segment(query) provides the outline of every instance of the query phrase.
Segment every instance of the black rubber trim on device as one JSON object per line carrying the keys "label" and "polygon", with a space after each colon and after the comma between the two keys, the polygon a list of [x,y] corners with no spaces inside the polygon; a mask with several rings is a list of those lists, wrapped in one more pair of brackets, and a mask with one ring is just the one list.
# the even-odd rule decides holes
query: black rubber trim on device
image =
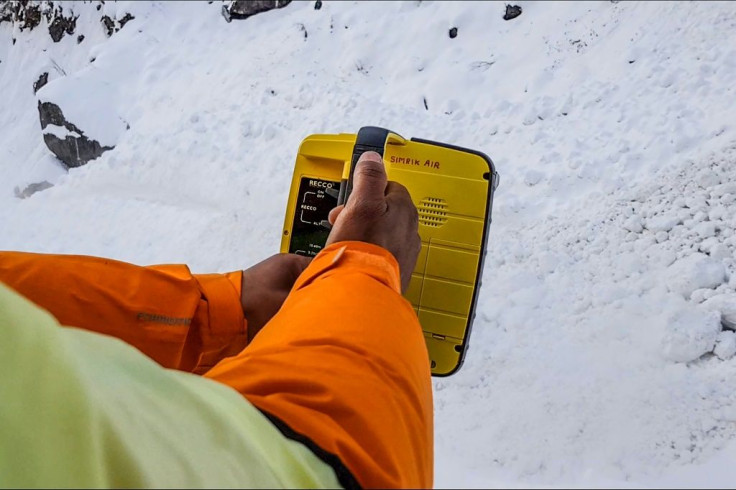
{"label": "black rubber trim on device", "polygon": [[343,488],[348,489],[362,489],[356,478],[344,464],[338,456],[323,449],[307,436],[296,431],[283,421],[270,413],[256,407],[285,437],[306,446],[315,456],[333,469],[338,481]]}
{"label": "black rubber trim on device", "polygon": [[480,157],[484,159],[488,165],[489,169],[489,176],[488,181],[489,189],[486,206],[487,210],[487,218],[484,222],[483,236],[482,241],[482,252],[476,278],[476,286],[474,290],[471,306],[468,317],[468,323],[466,327],[466,331],[461,348],[460,357],[458,363],[454,369],[448,373],[442,374],[431,374],[437,377],[446,377],[455,374],[461,367],[464,361],[475,315],[475,311],[478,299],[478,295],[482,282],[482,274],[484,265],[489,228],[491,223],[491,217],[494,192],[499,182],[499,178],[492,160],[485,154],[481,152],[449,144],[416,138],[411,138],[411,141],[441,147],[472,154]]}

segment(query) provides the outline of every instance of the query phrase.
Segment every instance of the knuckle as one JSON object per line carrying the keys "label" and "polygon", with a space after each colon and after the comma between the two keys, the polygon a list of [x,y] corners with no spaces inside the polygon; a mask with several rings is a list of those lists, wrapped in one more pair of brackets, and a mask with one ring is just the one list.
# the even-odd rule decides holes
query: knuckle
{"label": "knuckle", "polygon": [[395,181],[393,182],[400,193],[408,197],[410,194],[407,188],[407,187],[400,183]]}
{"label": "knuckle", "polygon": [[397,202],[403,208],[412,221],[418,221],[419,213],[418,215],[418,210],[411,197],[408,193],[398,196]]}
{"label": "knuckle", "polygon": [[350,216],[355,219],[364,220],[372,220],[384,214],[385,210],[385,203],[378,201],[370,201],[363,199],[355,201],[350,211]]}

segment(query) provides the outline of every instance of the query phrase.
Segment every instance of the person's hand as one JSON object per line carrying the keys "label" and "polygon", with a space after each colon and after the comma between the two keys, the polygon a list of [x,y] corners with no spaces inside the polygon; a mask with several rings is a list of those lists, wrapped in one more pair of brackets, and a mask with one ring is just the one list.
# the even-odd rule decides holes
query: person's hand
{"label": "person's hand", "polygon": [[327,245],[341,241],[354,240],[376,244],[391,252],[398,262],[401,276],[402,292],[407,289],[421,246],[421,240],[418,233],[418,213],[409,193],[404,186],[396,182],[389,182],[381,156],[375,152],[367,152],[362,154],[355,168],[353,178],[353,190],[345,206],[338,206],[331,211],[328,219],[333,226],[327,241]]}
{"label": "person's hand", "polygon": [[278,312],[298,277],[310,262],[311,258],[293,254],[277,254],[243,271],[241,301],[245,317],[248,323],[248,341],[250,342],[269,320]]}

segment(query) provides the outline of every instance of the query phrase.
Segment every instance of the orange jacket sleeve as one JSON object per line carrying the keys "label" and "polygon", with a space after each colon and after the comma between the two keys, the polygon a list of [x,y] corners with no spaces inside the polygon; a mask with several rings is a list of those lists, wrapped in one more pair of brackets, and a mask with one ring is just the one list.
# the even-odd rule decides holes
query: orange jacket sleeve
{"label": "orange jacket sleeve", "polygon": [[308,445],[335,469],[342,485],[385,488],[408,487],[428,488],[433,484],[433,409],[429,359],[420,325],[411,304],[401,296],[398,264],[390,253],[380,247],[360,242],[340,242],[325,248],[299,278],[280,311],[239,355],[225,359],[204,375],[236,389],[265,414],[286,434]]}
{"label": "orange jacket sleeve", "polygon": [[247,343],[247,331],[240,300],[242,273],[193,275],[185,265],[167,265],[144,267],[107,259],[85,256],[39,254],[16,252],[0,252],[0,280],[52,314],[63,324],[114,336],[132,345],[165,367],[202,373],[225,357],[239,353]]}

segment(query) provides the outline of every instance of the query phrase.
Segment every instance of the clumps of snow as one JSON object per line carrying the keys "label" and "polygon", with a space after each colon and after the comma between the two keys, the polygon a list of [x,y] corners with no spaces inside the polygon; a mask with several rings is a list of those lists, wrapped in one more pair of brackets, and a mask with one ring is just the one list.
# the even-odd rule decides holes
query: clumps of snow
{"label": "clumps of snow", "polygon": [[[452,379],[437,381],[438,417],[452,418],[452,422],[438,425],[439,457],[480,471],[490,458],[501,471],[510,471],[537,482],[554,481],[554,475],[590,471],[597,475],[646,481],[657,476],[667,464],[705,460],[736,435],[736,427],[722,420],[719,410],[736,402],[731,381],[736,374],[732,352],[734,340],[727,329],[736,318],[734,218],[712,211],[723,205],[721,198],[727,191],[718,187],[736,175],[736,148],[729,146],[696,162],[685,160],[657,171],[646,181],[587,199],[570,211],[520,224],[514,221],[520,213],[506,207],[497,207],[480,304],[481,326],[476,325],[465,368]],[[455,434],[478,434],[455,443]],[[715,233],[701,232],[705,222]],[[464,455],[458,462],[453,453]]]}
{"label": "clumps of snow", "polygon": [[627,230],[633,233],[640,233],[644,230],[643,222],[640,216],[636,215],[632,215],[624,222],[623,227]]}
{"label": "clumps of snow", "polygon": [[669,268],[667,276],[667,283],[670,290],[688,298],[695,290],[703,288],[708,289],[714,289],[726,281],[726,269],[722,260],[718,260],[700,252],[696,252],[677,261]]}
{"label": "clumps of snow", "polygon": [[669,232],[675,226],[681,223],[679,216],[665,215],[663,216],[656,216],[647,220],[646,224],[646,228],[651,231],[655,233],[660,232]]}
{"label": "clumps of snow", "polygon": [[716,338],[716,345],[713,351],[718,358],[725,361],[733,358],[736,353],[736,332],[730,331],[721,331]]}
{"label": "clumps of snow", "polygon": [[525,173],[524,182],[529,186],[533,186],[537,184],[545,177],[545,173],[535,170],[530,170]]}
{"label": "clumps of snow", "polygon": [[662,353],[666,359],[676,362],[688,362],[696,360],[706,353],[712,352],[721,329],[720,315],[716,312],[690,307],[686,307],[679,310],[672,311],[667,318],[664,335],[662,341]]}
{"label": "clumps of snow", "polygon": [[736,330],[736,294],[732,293],[727,294],[721,294],[716,296],[712,296],[703,302],[702,305],[706,309],[719,312],[721,317],[721,321],[724,327],[732,330]]}

